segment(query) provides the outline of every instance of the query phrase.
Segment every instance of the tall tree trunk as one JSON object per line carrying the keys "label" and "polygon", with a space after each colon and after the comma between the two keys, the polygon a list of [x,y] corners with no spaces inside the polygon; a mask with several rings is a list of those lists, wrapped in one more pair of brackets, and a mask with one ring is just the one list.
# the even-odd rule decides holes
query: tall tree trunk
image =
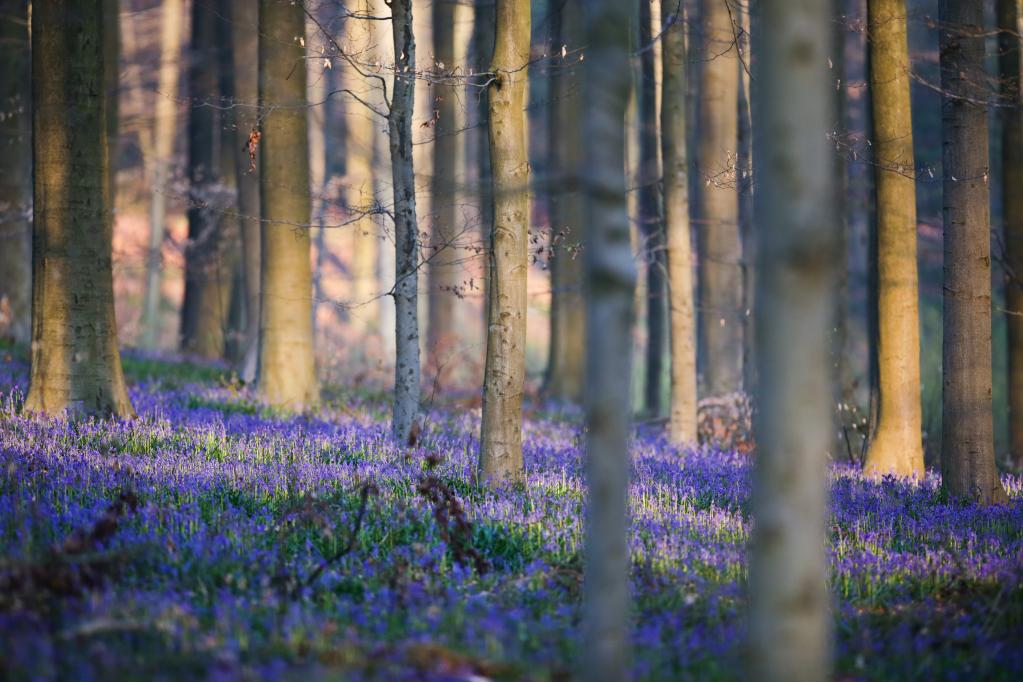
{"label": "tall tree trunk", "polygon": [[491,260],[488,304],[488,322],[479,465],[479,478],[483,480],[520,481],[525,475],[522,454],[522,406],[525,372],[529,207],[528,185],[529,172],[525,109],[527,73],[530,51],[530,4],[528,0],[497,0],[496,44],[490,71],[494,74],[489,93],[490,115],[490,147],[492,164],[495,223],[489,256]]}
{"label": "tall tree trunk", "polygon": [[627,535],[629,465],[628,460],[631,378],[632,332],[636,275],[630,236],[630,223],[626,200],[624,119],[631,87],[629,31],[631,7],[620,0],[595,0],[584,3],[586,58],[584,64],[586,89],[583,123],[585,140],[599,140],[601,144],[587,144],[579,171],[586,208],[585,276],[586,292],[586,474],[588,490],[583,601],[583,655],[581,679],[599,682],[629,679],[629,557]]}
{"label": "tall tree trunk", "polygon": [[241,236],[245,301],[244,357],[241,372],[242,379],[248,383],[255,381],[259,354],[261,258],[261,238],[259,180],[259,163],[258,146],[253,147],[250,154],[250,140],[258,128],[258,64],[259,6],[251,0],[231,0],[231,17],[233,28],[231,35],[233,93],[236,106],[231,109],[231,127],[235,134],[229,142],[234,148],[237,191],[237,206]]}
{"label": "tall tree trunk", "polygon": [[[478,74],[471,82],[467,99],[474,110],[476,125],[468,132],[472,137],[474,159],[470,159],[468,164],[470,169],[475,165],[475,186],[480,218],[479,233],[484,255],[489,251],[493,222],[493,199],[491,195],[492,184],[489,139],[489,101],[487,85],[489,66],[493,55],[495,38],[495,4],[493,0],[476,0],[474,7],[473,34],[471,40],[471,55],[474,72]],[[486,284],[490,279],[488,258],[484,256],[482,272],[484,311],[489,307],[486,298],[488,291]],[[487,321],[485,313],[482,320],[485,329]]]}
{"label": "tall tree trunk", "polygon": [[104,74],[102,0],[76,0],[63,3],[38,3],[32,14],[34,209],[33,244],[33,307],[30,388],[24,407],[27,412],[92,414],[127,416],[133,415],[121,368],[114,311],[112,272],[112,223],[110,203]]}
{"label": "tall tree trunk", "polygon": [[583,201],[576,174],[582,150],[580,121],[582,116],[581,10],[579,0],[565,0],[554,10],[555,34],[553,53],[559,53],[564,47],[565,57],[550,70],[551,93],[549,98],[548,147],[552,157],[548,173],[547,195],[551,229],[551,332],[548,365],[545,380],[545,393],[554,399],[582,402],[585,361],[585,309],[582,298],[583,259],[580,248],[584,238]]}
{"label": "tall tree trunk", "polygon": [[[352,234],[351,295],[351,319],[357,330],[363,334],[377,334],[379,313],[373,297],[378,293],[376,273],[379,240],[375,216],[371,213],[376,202],[376,185],[374,175],[375,130],[378,126],[374,113],[358,102],[350,99],[346,111],[346,202],[351,218],[359,218],[348,228]],[[360,57],[360,61],[375,62],[374,54],[377,40],[375,29],[377,22],[350,18],[345,23],[348,42]],[[371,88],[364,96],[377,105],[381,104],[376,83],[364,83],[360,89]],[[374,16],[372,3],[364,0],[357,6],[360,14]],[[359,75],[351,71],[350,76],[359,80]]]}
{"label": "tall tree trunk", "polygon": [[743,290],[742,260],[738,220],[738,198],[736,173],[738,134],[738,69],[736,43],[738,11],[734,0],[701,0],[701,20],[704,27],[698,120],[697,169],[699,179],[695,213],[698,230],[699,265],[699,325],[701,364],[705,393],[712,398],[742,389],[742,367],[744,312],[742,308]]}
{"label": "tall tree trunk", "polygon": [[755,308],[755,287],[756,239],[753,217],[753,128],[751,99],[750,4],[738,3],[735,20],[739,22],[736,39],[739,58],[736,63],[738,83],[737,120],[736,187],[738,194],[738,215],[741,251],[742,293],[740,313],[742,323],[742,357],[741,362],[743,389],[746,394],[755,393],[756,377],[755,338],[755,316],[751,313]]}
{"label": "tall tree trunk", "polygon": [[652,29],[651,0],[639,0],[639,75],[637,91],[637,114],[639,130],[638,158],[638,213],[643,244],[646,280],[646,334],[644,392],[644,406],[648,416],[658,416],[661,411],[661,393],[664,354],[666,298],[666,263],[664,226],[661,221],[659,189],[660,171],[658,159],[658,118],[656,98],[655,58]]}
{"label": "tall tree trunk", "polygon": [[108,154],[108,174],[109,208],[116,220],[115,208],[117,171],[119,152],[119,82],[120,70],[119,66],[120,44],[120,0],[103,0],[104,34],[103,48],[104,70],[104,90],[107,100],[106,107],[107,111],[106,118]]}
{"label": "tall tree trunk", "polygon": [[966,0],[939,0],[941,85],[944,99],[942,112],[944,225],[942,457],[941,466],[944,487],[955,497],[972,497],[985,504],[1004,502],[1007,498],[999,480],[994,451],[992,403],[991,294],[988,173],[988,131],[984,101],[987,95],[985,82],[983,4]]}
{"label": "tall tree trunk", "polygon": [[317,402],[318,392],[314,366],[311,312],[310,217],[308,131],[306,112],[306,80],[304,39],[305,17],[302,5],[285,0],[259,0],[259,100],[262,119],[260,186],[262,226],[261,253],[261,318],[258,379],[260,393],[272,404],[301,410]]}
{"label": "tall tree trunk", "polygon": [[840,233],[834,212],[834,163],[827,135],[833,123],[832,83],[827,63],[831,38],[831,0],[764,0],[759,4],[758,65],[757,113],[762,119],[757,131],[758,224],[757,309],[758,408],[755,437],[758,444],[752,506],[755,525],[751,542],[749,577],[750,620],[749,677],[753,680],[827,680],[830,621],[826,583],[827,457],[832,431],[830,345]]}
{"label": "tall tree trunk", "polygon": [[162,245],[164,240],[167,198],[167,185],[176,134],[177,103],[184,11],[184,0],[165,0],[161,10],[160,66],[158,76],[154,123],[153,183],[150,206],[149,250],[147,255],[142,320],[143,331],[142,345],[147,348],[157,347],[160,337],[160,314],[162,267]]}
{"label": "tall tree trunk", "polygon": [[443,74],[454,69],[454,2],[432,2],[432,32],[435,67],[441,72],[431,86],[434,118],[433,128],[433,173],[431,179],[431,194],[430,247],[428,251],[428,296],[427,363],[442,384],[448,373],[457,341],[456,302],[461,281],[461,267],[458,263],[460,256],[456,242],[461,241],[456,223],[456,206],[455,157],[457,153],[457,143],[455,118],[456,90],[443,79]]}
{"label": "tall tree trunk", "polygon": [[1006,286],[1006,320],[1008,331],[1008,355],[1009,439],[1010,457],[1018,468],[1023,468],[1023,190],[1023,112],[1020,93],[1020,0],[997,0],[997,13],[999,30],[998,49],[1002,105],[1002,119],[1003,211],[1005,258],[1009,271]]}
{"label": "tall tree trunk", "polygon": [[697,442],[697,396],[696,337],[688,189],[688,163],[686,145],[686,92],[687,88],[684,4],[682,0],[662,0],[661,13],[663,52],[663,71],[661,109],[661,144],[664,172],[664,214],[667,237],[667,262],[670,319],[671,385],[668,431],[672,443],[689,444]]}
{"label": "tall tree trunk", "polygon": [[879,420],[865,463],[866,473],[877,476],[888,474],[922,477],[924,473],[922,438],[916,220],[913,139],[909,85],[909,67],[905,0],[868,0],[868,29],[871,65],[873,148],[875,156],[875,182],[877,213],[878,324]]}
{"label": "tall tree trunk", "polygon": [[212,2],[195,2],[192,9],[192,33],[189,74],[188,155],[189,190],[188,195],[188,240],[185,250],[185,289],[181,312],[181,348],[184,352],[207,358],[222,357],[224,347],[223,324],[226,314],[224,295],[229,279],[222,262],[222,238],[219,219],[224,203],[220,185],[216,101],[218,93],[218,48],[216,38],[216,4]]}
{"label": "tall tree trunk", "polygon": [[395,380],[392,432],[396,440],[403,443],[407,441],[419,411],[420,387],[420,362],[418,308],[418,280],[419,246],[412,144],[416,63],[416,45],[413,33],[413,0],[391,0],[393,52],[395,69],[388,125],[391,162],[395,231],[396,269],[394,286],[396,347]]}
{"label": "tall tree trunk", "polygon": [[31,92],[28,0],[3,0],[0,4],[0,68],[3,74],[0,80],[0,110],[7,114],[0,117],[0,337],[9,337],[26,344],[31,338],[32,258],[32,227],[29,220],[31,204],[32,171],[31,160]]}

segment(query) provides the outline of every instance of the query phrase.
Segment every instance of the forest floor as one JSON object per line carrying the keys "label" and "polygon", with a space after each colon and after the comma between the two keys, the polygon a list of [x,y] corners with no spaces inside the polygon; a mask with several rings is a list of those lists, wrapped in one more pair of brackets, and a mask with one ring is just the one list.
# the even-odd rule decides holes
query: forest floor
{"label": "forest floor", "polygon": [[[384,394],[325,392],[324,408],[310,417],[273,413],[217,368],[128,353],[125,362],[137,419],[75,422],[27,418],[19,413],[28,378],[22,351],[0,350],[0,678],[97,680],[200,679],[416,679],[420,680],[567,679],[579,654],[583,489],[578,412],[566,409],[532,408],[525,427],[526,486],[491,491],[472,484],[479,418],[478,408],[435,410],[415,447],[398,447],[388,439],[389,409]],[[1018,680],[1023,676],[1023,478],[1004,476],[1011,504],[987,509],[946,500],[932,476],[920,485],[865,481],[855,470],[836,464],[831,479],[830,551],[837,679]],[[734,679],[740,672],[749,513],[749,457],[710,450],[678,451],[655,433],[639,432],[632,447],[631,522],[634,669],[637,680]]]}

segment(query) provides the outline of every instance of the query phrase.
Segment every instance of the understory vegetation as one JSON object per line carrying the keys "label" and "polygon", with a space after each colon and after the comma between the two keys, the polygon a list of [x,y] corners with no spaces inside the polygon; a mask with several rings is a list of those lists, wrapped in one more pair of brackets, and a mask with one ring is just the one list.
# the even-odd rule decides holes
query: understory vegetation
{"label": "understory vegetation", "polygon": [[[27,365],[19,351],[0,352],[0,677],[7,679],[480,679],[567,680],[579,654],[584,490],[579,416],[567,408],[534,405],[524,431],[527,484],[489,490],[474,483],[479,409],[434,409],[412,445],[397,446],[390,437],[389,406],[371,394],[338,394],[310,416],[292,415],[266,407],[219,368],[133,354],[125,360],[137,419],[77,421],[26,417],[20,409],[27,386]],[[1023,479],[1004,475],[1009,506],[980,507],[946,499],[933,475],[919,485],[889,479],[872,483],[851,467],[835,463],[831,477],[830,553],[837,679],[1020,679],[1023,666]],[[679,451],[660,436],[639,430],[631,448],[632,636],[636,679],[734,679],[741,672],[751,456],[707,449]]]}

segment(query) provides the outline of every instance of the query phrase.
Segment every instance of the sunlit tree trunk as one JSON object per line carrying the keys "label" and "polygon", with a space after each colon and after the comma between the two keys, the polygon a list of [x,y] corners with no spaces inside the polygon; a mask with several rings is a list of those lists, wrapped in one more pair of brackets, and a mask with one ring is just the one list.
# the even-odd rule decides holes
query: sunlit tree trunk
{"label": "sunlit tree trunk", "polygon": [[755,428],[758,447],[752,502],[753,527],[749,573],[749,679],[771,681],[819,681],[829,677],[829,639],[831,618],[828,606],[826,536],[827,452],[831,444],[832,401],[831,341],[840,232],[834,210],[834,150],[826,136],[833,126],[833,87],[827,61],[830,49],[831,0],[764,0],[759,4],[758,73],[762,86],[756,90],[761,125],[758,129],[757,191],[762,193],[756,204],[758,230],[757,303],[758,409]]}
{"label": "sunlit tree trunk", "polygon": [[944,224],[942,457],[941,468],[944,487],[954,496],[975,498],[982,503],[1005,502],[1006,496],[998,476],[994,452],[992,401],[991,296],[988,171],[989,167],[984,54],[984,5],[970,0],[941,0],[939,4],[941,86],[944,94],[942,111]]}
{"label": "sunlit tree trunk", "polygon": [[104,73],[102,0],[76,0],[63,3],[37,3],[32,16],[34,207],[33,246],[33,307],[30,387],[24,409],[29,412],[132,416],[119,356],[112,285],[112,219],[110,204]]}
{"label": "sunlit tree trunk", "polygon": [[1017,467],[1023,468],[1023,113],[1020,95],[1020,0],[997,0],[998,25],[1000,29],[998,45],[1001,93],[1004,107],[1001,111],[1003,125],[1001,146],[1003,171],[1002,184],[1005,258],[1009,271],[1005,290],[1008,334],[1008,356],[1009,438],[1010,456]]}
{"label": "sunlit tree trunk", "polygon": [[31,203],[32,170],[31,161],[31,101],[30,56],[28,18],[28,0],[3,0],[0,4],[0,109],[5,115],[0,116],[0,337],[9,337],[24,343],[29,341],[31,334],[31,304],[32,290],[31,277],[32,229],[29,219]]}
{"label": "sunlit tree trunk", "polygon": [[556,55],[564,48],[565,56],[550,69],[551,94],[549,107],[548,148],[551,155],[547,192],[551,231],[551,333],[547,372],[545,379],[545,394],[555,399],[582,402],[585,361],[585,309],[582,296],[583,260],[581,249],[584,228],[582,195],[575,175],[582,151],[580,119],[582,115],[581,9],[579,0],[566,0],[555,7],[553,20],[556,27],[553,50]]}
{"label": "sunlit tree trunk", "polygon": [[744,312],[742,308],[743,288],[736,176],[738,137],[738,70],[736,40],[739,11],[734,0],[701,0],[701,18],[703,27],[698,114],[698,137],[696,165],[699,176],[695,215],[697,224],[699,256],[699,328],[703,385],[708,396],[718,396],[742,389],[742,367]]}
{"label": "sunlit tree trunk", "polygon": [[[375,131],[380,125],[374,113],[361,103],[349,99],[346,109],[346,199],[350,218],[359,218],[347,228],[352,236],[352,248],[351,275],[352,279],[351,302],[353,306],[350,317],[357,330],[364,334],[375,334],[378,330],[378,307],[373,298],[377,293],[376,269],[380,242],[375,217],[371,213],[376,201],[376,185],[373,172],[374,164]],[[376,21],[349,19],[345,22],[349,45],[355,50],[360,62],[373,63],[377,40]],[[349,71],[350,77],[361,82],[354,85],[362,99],[380,105],[379,86],[376,82],[369,82],[354,71]],[[361,15],[374,16],[373,4],[364,0],[356,6]]]}
{"label": "sunlit tree trunk", "polygon": [[528,183],[529,175],[525,106],[528,62],[530,51],[530,4],[528,0],[498,0],[495,49],[490,71],[494,74],[489,93],[490,115],[490,147],[493,179],[494,227],[489,256],[491,260],[489,288],[486,363],[484,377],[479,479],[520,480],[524,478],[522,451],[522,406],[525,372],[529,207]]}
{"label": "sunlit tree trunk", "polygon": [[237,207],[241,235],[243,270],[243,282],[245,293],[245,321],[244,346],[241,376],[245,382],[255,381],[259,353],[261,256],[259,176],[259,161],[258,144],[249,152],[250,137],[258,128],[258,65],[259,5],[251,0],[231,0],[231,35],[233,94],[236,105],[231,111],[233,134],[229,143],[234,147],[237,190]]}
{"label": "sunlit tree trunk", "polygon": [[638,157],[638,197],[637,204],[646,270],[646,338],[644,384],[644,409],[649,416],[658,416],[661,411],[661,393],[664,354],[666,297],[666,264],[664,227],[661,221],[659,188],[660,172],[658,153],[658,116],[656,100],[655,54],[652,29],[651,0],[638,0],[639,10],[638,14],[639,78],[637,86],[637,115],[639,131]]}
{"label": "sunlit tree trunk", "polygon": [[154,121],[152,173],[153,183],[150,204],[150,227],[142,319],[143,330],[142,346],[152,348],[158,344],[160,335],[160,314],[162,267],[162,245],[164,240],[169,171],[176,133],[177,102],[184,14],[183,0],[165,0],[161,9],[160,66],[158,76]]}
{"label": "sunlit tree trunk", "polygon": [[220,212],[224,207],[220,184],[217,128],[218,62],[216,34],[217,5],[213,2],[195,2],[192,9],[192,36],[189,60],[188,171],[189,180],[188,203],[188,242],[185,248],[185,289],[181,312],[181,348],[184,352],[207,358],[220,358],[224,349],[223,323],[226,317],[225,298],[229,275],[222,261],[222,236],[220,228]]}
{"label": "sunlit tree trunk", "polygon": [[412,124],[414,108],[416,57],[416,45],[413,32],[413,0],[391,0],[393,50],[395,70],[388,124],[392,177],[396,259],[395,283],[392,292],[395,304],[396,357],[392,433],[398,442],[406,442],[419,411],[420,387],[420,362],[418,308],[418,277],[419,249],[412,139]]}
{"label": "sunlit tree trunk", "polygon": [[661,6],[663,54],[663,67],[661,113],[661,145],[664,171],[663,176],[664,215],[667,240],[667,265],[669,297],[671,384],[668,431],[671,441],[681,444],[695,443],[697,439],[697,386],[694,300],[688,190],[688,163],[686,149],[686,95],[687,85],[684,4],[679,0],[662,0]]}
{"label": "sunlit tree trunk", "polygon": [[913,140],[909,85],[909,67],[905,0],[868,0],[868,19],[871,68],[870,73],[877,215],[878,321],[879,421],[866,458],[865,469],[871,475],[923,476],[922,423],[920,395],[920,348],[918,302],[917,249]]}
{"label": "sunlit tree trunk", "polygon": [[586,209],[585,267],[587,343],[586,368],[586,476],[588,489],[583,602],[583,647],[581,679],[597,682],[615,682],[630,678],[629,559],[627,533],[629,465],[628,460],[632,342],[636,274],[630,237],[630,223],[626,200],[624,119],[631,87],[630,46],[630,4],[616,0],[595,0],[584,3],[586,56],[584,63],[585,85],[583,140],[599,140],[600,144],[586,144],[579,172]]}
{"label": "sunlit tree trunk", "polygon": [[306,80],[304,39],[305,19],[302,5],[285,0],[259,0],[259,100],[262,113],[260,153],[260,186],[262,226],[261,253],[261,317],[258,378],[259,391],[269,403],[294,409],[301,409],[318,402],[318,390],[314,367],[311,311],[310,216],[308,134],[306,111]]}
{"label": "sunlit tree trunk", "polygon": [[454,69],[454,22],[455,2],[432,2],[432,29],[434,66],[440,73],[432,86],[433,140],[433,171],[430,184],[431,202],[430,236],[428,271],[427,364],[431,371],[436,372],[441,383],[450,372],[457,337],[456,303],[462,278],[462,268],[458,262],[463,255],[455,242],[463,242],[457,222],[455,172],[457,148],[456,113],[456,89],[443,80],[443,74]]}

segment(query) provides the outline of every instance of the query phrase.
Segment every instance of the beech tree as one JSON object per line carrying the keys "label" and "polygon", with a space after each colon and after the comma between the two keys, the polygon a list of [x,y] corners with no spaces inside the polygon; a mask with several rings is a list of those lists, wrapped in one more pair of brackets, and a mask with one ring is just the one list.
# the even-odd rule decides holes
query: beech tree
{"label": "beech tree", "polygon": [[32,135],[31,122],[31,92],[28,0],[3,0],[0,4],[0,109],[4,114],[0,116],[0,337],[7,336],[25,344],[31,337],[32,259],[32,227],[29,221],[32,183],[31,156]]}
{"label": "beech tree", "polygon": [[[431,208],[429,225],[430,229],[427,270],[428,277],[427,364],[443,383],[457,336],[456,303],[461,277],[458,252],[455,244],[459,230],[456,225],[456,188],[455,173],[458,144],[455,115],[456,107],[456,89],[443,75],[431,79],[433,156],[433,170],[430,179]],[[431,18],[434,66],[442,74],[454,69],[455,54],[454,37],[455,2],[433,1]]]}
{"label": "beech tree", "polygon": [[528,189],[529,171],[525,111],[527,68],[530,52],[530,0],[498,0],[496,7],[496,43],[491,68],[489,132],[493,184],[494,224],[488,256],[490,260],[486,362],[484,375],[481,438],[478,475],[480,479],[521,480],[525,477],[522,454],[522,402],[524,389],[525,367],[529,208]]}
{"label": "beech tree", "polygon": [[670,331],[671,386],[668,428],[669,437],[674,443],[687,444],[697,442],[697,394],[696,339],[688,187],[688,162],[686,144],[686,120],[687,68],[684,5],[681,0],[661,0],[663,67],[660,120],[661,124],[661,150],[663,162],[663,186],[664,220],[667,242],[667,261]]}
{"label": "beech tree", "polygon": [[987,504],[1006,501],[995,463],[992,403],[991,292],[988,173],[989,166],[984,55],[984,4],[966,0],[939,0],[942,111],[943,217],[944,222],[942,451],[941,468],[943,485],[953,496],[974,498]]}
{"label": "beech tree", "polygon": [[121,366],[114,310],[112,272],[112,221],[105,80],[103,0],[71,0],[63,3],[38,3],[32,13],[33,134],[34,189],[32,339],[30,386],[24,409],[29,412],[132,416]]}
{"label": "beech tree", "polygon": [[218,118],[215,106],[218,94],[218,47],[216,37],[217,7],[215,2],[195,2],[192,7],[192,37],[189,57],[188,170],[188,241],[185,248],[185,288],[181,311],[180,347],[184,352],[207,358],[223,357],[229,274],[221,262],[223,244],[220,220],[225,204],[220,182],[220,160],[217,131]]}
{"label": "beech tree", "polygon": [[877,345],[879,408],[877,427],[866,456],[865,469],[871,475],[924,476],[921,411],[919,305],[917,265],[917,226],[915,196],[915,171],[909,81],[910,77],[905,0],[871,0],[867,3],[874,161],[874,178],[877,212]]}
{"label": "beech tree", "polygon": [[309,230],[310,218],[308,123],[306,114],[305,15],[302,5],[285,0],[259,0],[259,103],[262,117],[260,145],[261,251],[261,312],[258,375],[259,392],[272,404],[301,410],[317,402],[318,390],[314,367],[311,308],[312,291]]}
{"label": "beech tree", "polygon": [[161,25],[160,58],[154,119],[152,166],[152,189],[150,203],[149,248],[146,263],[142,319],[142,346],[149,348],[157,346],[160,331],[159,310],[161,300],[162,248],[166,230],[165,226],[169,173],[176,132],[177,100],[181,53],[181,44],[184,20],[184,0],[165,0],[161,9]]}
{"label": "beech tree", "polygon": [[827,452],[831,443],[832,397],[830,358],[840,229],[833,209],[834,151],[827,137],[833,123],[832,79],[828,69],[832,0],[763,0],[758,5],[760,28],[755,46],[760,86],[755,89],[758,139],[757,176],[757,314],[758,408],[755,425],[757,446],[752,503],[753,528],[749,569],[749,679],[772,681],[827,680],[831,615],[828,608],[826,537]]}
{"label": "beech tree", "polygon": [[1008,365],[1009,441],[1010,455],[1017,467],[1023,467],[1023,191],[1023,113],[1020,88],[1021,53],[1019,33],[1020,0],[997,0],[999,70],[1001,102],[1002,132],[1001,148],[1002,156],[1003,238],[1008,274],[1005,290],[1006,323],[1008,331]]}
{"label": "beech tree", "polygon": [[251,0],[231,0],[231,42],[232,88],[235,105],[230,111],[230,126],[234,133],[230,142],[233,146],[237,194],[236,202],[242,250],[242,268],[245,303],[245,324],[242,354],[241,378],[248,383],[255,381],[259,354],[261,263],[261,238],[258,137],[259,127],[257,104],[259,97],[258,43],[259,5]]}
{"label": "beech tree", "polygon": [[550,68],[550,102],[548,110],[548,184],[546,191],[551,232],[550,257],[551,296],[549,353],[543,392],[555,400],[581,402],[583,398],[585,355],[585,309],[582,298],[583,260],[580,247],[584,237],[583,203],[576,173],[582,148],[580,119],[582,115],[581,10],[579,0],[564,0],[552,8],[552,52],[556,55],[563,51],[565,55]]}
{"label": "beech tree", "polygon": [[416,45],[413,30],[413,0],[390,0],[394,67],[393,87],[388,113],[388,133],[391,162],[396,260],[395,283],[392,290],[395,306],[396,351],[392,433],[399,442],[407,442],[419,411],[421,366],[419,345],[418,296],[419,238],[416,208],[415,181],[412,136],[416,72]]}
{"label": "beech tree", "polygon": [[639,71],[637,85],[637,123],[639,128],[637,181],[638,187],[637,209],[645,263],[646,289],[646,337],[644,383],[644,409],[649,416],[658,416],[661,411],[661,393],[664,353],[666,304],[664,229],[661,218],[659,179],[657,89],[652,27],[651,0],[638,0],[638,21]]}
{"label": "beech tree", "polygon": [[583,603],[582,680],[615,682],[629,678],[629,557],[627,535],[629,462],[628,447],[630,412],[631,336],[634,314],[635,265],[632,251],[625,176],[625,114],[631,90],[630,47],[630,5],[619,0],[594,0],[584,3],[586,57],[584,63],[586,83],[582,139],[600,142],[586,144],[579,173],[586,208],[585,269],[586,303],[586,469],[587,493]]}
{"label": "beech tree", "polygon": [[701,0],[700,22],[703,29],[698,107],[696,158],[697,179],[694,212],[698,232],[699,266],[699,331],[702,384],[707,395],[713,397],[742,390],[743,329],[744,325],[742,256],[740,247],[738,194],[735,173],[738,143],[738,60],[735,23],[740,15],[735,0]]}

